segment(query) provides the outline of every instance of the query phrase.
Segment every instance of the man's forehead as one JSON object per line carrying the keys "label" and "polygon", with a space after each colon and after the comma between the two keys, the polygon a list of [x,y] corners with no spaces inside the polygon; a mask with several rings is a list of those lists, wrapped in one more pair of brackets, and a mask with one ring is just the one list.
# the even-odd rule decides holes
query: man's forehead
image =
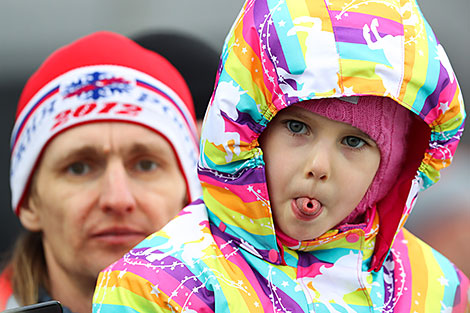
{"label": "man's forehead", "polygon": [[59,153],[63,155],[71,154],[102,153],[119,152],[123,153],[138,152],[149,152],[155,150],[162,152],[172,150],[170,145],[164,137],[153,131],[145,127],[136,124],[116,122],[107,122],[105,123],[92,123],[75,127],[60,134],[52,140],[46,150],[53,150],[55,154]]}

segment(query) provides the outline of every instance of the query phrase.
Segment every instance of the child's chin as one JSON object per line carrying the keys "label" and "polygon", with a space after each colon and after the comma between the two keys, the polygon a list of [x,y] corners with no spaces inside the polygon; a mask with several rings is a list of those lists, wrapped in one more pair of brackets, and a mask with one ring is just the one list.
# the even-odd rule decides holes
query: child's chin
{"label": "child's chin", "polygon": [[299,231],[298,227],[297,229],[291,229],[289,233],[286,233],[287,235],[293,239],[300,241],[308,241],[313,240],[322,235],[316,232],[300,231]]}

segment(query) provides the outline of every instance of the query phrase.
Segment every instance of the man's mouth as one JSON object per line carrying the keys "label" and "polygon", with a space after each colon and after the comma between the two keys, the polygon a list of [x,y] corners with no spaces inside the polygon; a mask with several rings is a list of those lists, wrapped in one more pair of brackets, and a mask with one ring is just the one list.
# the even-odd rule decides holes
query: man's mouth
{"label": "man's mouth", "polygon": [[102,242],[113,245],[119,245],[132,243],[136,243],[140,241],[147,235],[142,231],[129,228],[121,227],[111,227],[113,228],[108,228],[94,233],[91,237]]}

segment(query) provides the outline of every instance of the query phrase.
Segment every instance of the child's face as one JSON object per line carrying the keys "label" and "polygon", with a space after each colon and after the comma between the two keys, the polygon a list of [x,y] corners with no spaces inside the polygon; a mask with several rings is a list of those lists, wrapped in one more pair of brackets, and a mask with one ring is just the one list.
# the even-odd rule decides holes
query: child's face
{"label": "child's face", "polygon": [[267,184],[275,223],[286,235],[298,240],[310,240],[318,237],[338,224],[354,210],[364,196],[376,173],[380,162],[380,152],[374,141],[361,131],[348,124],[331,120],[296,106],[281,110],[260,137],[260,145],[263,151],[266,165]]}

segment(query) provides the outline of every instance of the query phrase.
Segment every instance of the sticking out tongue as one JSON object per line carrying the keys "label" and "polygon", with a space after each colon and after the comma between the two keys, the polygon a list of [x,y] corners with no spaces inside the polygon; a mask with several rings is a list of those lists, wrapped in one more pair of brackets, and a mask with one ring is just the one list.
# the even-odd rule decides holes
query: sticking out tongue
{"label": "sticking out tongue", "polygon": [[297,207],[301,212],[302,213],[306,215],[316,215],[321,209],[321,204],[318,200],[309,198],[307,197],[296,198],[296,203]]}

